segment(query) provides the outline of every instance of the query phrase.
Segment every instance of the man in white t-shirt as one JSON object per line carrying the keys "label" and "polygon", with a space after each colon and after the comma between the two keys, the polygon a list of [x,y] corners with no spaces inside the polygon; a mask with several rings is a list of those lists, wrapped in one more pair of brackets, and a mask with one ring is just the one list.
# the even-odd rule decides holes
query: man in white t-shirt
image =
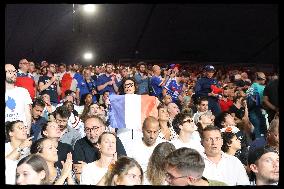
{"label": "man in white t-shirt", "polygon": [[202,155],[204,159],[205,164],[205,168],[203,174],[207,179],[220,181],[225,183],[230,186],[239,185],[249,185],[249,179],[247,174],[245,168],[241,162],[237,157],[222,152],[221,148],[223,144],[223,140],[221,134],[221,132],[219,128],[215,126],[207,126],[203,131],[201,135],[201,142],[204,147],[205,151]]}
{"label": "man in white t-shirt", "polygon": [[13,65],[9,64],[5,64],[6,79],[5,80],[5,122],[8,121],[14,121],[19,120],[23,121],[28,130],[27,129],[28,134],[30,133],[31,123],[31,116],[30,105],[32,104],[32,100],[29,93],[27,89],[20,87],[16,87],[15,84],[17,75],[17,71]]}
{"label": "man in white t-shirt", "polygon": [[131,145],[131,148],[126,149],[128,156],[134,158],[141,166],[144,172],[145,171],[146,171],[149,159],[155,147],[161,142],[163,142],[161,138],[157,140],[160,129],[159,123],[157,119],[151,116],[148,116],[143,123],[143,125],[142,129],[143,135],[142,139],[138,141],[138,140]]}
{"label": "man in white t-shirt", "polygon": [[175,131],[179,136],[175,139],[170,142],[173,143],[175,145],[176,149],[183,147],[191,148],[197,150],[201,155],[204,151],[204,147],[203,147],[198,139],[193,139],[195,138],[191,137],[194,131],[196,131],[197,128],[193,120],[193,112],[189,112],[191,113],[180,113],[176,115],[173,121],[173,127]]}

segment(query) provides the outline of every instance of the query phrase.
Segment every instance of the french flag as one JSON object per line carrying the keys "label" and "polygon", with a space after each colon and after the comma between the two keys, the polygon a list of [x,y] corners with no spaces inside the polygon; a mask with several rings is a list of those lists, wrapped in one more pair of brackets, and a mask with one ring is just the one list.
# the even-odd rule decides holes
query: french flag
{"label": "french flag", "polygon": [[151,116],[158,118],[158,114],[157,107],[159,102],[157,98],[155,96],[143,95],[129,94],[125,94],[127,95],[109,95],[110,103],[109,115],[110,121],[110,126],[114,128],[125,128],[138,130],[142,131],[142,125],[146,117]]}

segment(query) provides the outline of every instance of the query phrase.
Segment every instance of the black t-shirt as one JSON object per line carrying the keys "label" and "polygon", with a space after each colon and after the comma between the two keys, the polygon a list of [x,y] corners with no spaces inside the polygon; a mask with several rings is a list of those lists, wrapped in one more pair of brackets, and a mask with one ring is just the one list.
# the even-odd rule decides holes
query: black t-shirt
{"label": "black t-shirt", "polygon": [[71,145],[70,145],[66,143],[58,142],[58,148],[57,146],[58,153],[57,151],[58,155],[58,160],[55,164],[55,166],[59,167],[61,169],[63,168],[62,165],[61,161],[65,162],[67,157],[67,155],[70,151],[72,153],[73,150]]}
{"label": "black t-shirt", "polygon": [[239,87],[244,87],[245,85],[249,86],[252,84],[250,82],[241,80],[237,80],[235,83],[236,86]]}
{"label": "black t-shirt", "polygon": [[[46,91],[47,95],[48,93],[50,97],[50,101],[54,103],[58,103],[57,85],[54,83],[52,83],[49,87],[41,92],[40,95],[44,94]],[[51,78],[52,77],[46,76],[42,76],[39,78],[38,85],[41,82],[45,84],[49,82]]]}
{"label": "black t-shirt", "polygon": [[238,119],[242,119],[245,113],[245,108],[243,107],[242,106],[239,110],[234,104],[229,108],[229,112],[231,113],[235,113],[235,115]]}
{"label": "black t-shirt", "polygon": [[[73,152],[73,159],[74,163],[78,163],[78,161],[83,161],[86,163],[90,163],[99,159],[98,156],[99,151],[98,148],[94,147],[92,143],[88,140],[86,136],[85,137],[80,139],[76,141]],[[118,137],[115,138],[117,139],[116,141],[117,155],[120,156],[124,155],[125,156],[127,155],[125,151],[124,147],[121,141]]]}
{"label": "black t-shirt", "polygon": [[278,92],[278,82],[279,80],[278,79],[274,80],[267,84],[265,88],[264,87],[263,96],[268,96],[269,100],[269,102],[278,107],[279,107],[279,106],[278,102],[279,104],[278,97],[279,99]]}

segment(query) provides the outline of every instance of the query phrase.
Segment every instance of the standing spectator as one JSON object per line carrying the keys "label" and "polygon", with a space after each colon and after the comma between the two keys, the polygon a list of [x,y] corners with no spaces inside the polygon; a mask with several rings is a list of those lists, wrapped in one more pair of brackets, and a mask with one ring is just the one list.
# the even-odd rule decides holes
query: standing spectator
{"label": "standing spectator", "polygon": [[240,90],[245,91],[250,87],[251,83],[251,82],[248,81],[248,74],[245,72],[244,72],[240,74],[241,78],[235,82],[236,85],[239,91]]}
{"label": "standing spectator", "polygon": [[142,95],[143,94],[149,94],[149,80],[148,75],[146,71],[146,63],[144,62],[139,62],[137,66],[138,66],[138,71],[134,76],[135,80],[137,81],[138,87],[138,94]]}
{"label": "standing spectator", "polygon": [[225,186],[226,184],[222,182],[215,180],[210,180],[206,178],[203,176],[205,164],[203,159],[199,152],[193,149],[184,147],[176,150],[172,152],[166,157],[165,162],[166,181],[172,186],[185,186],[189,185],[198,186]]}
{"label": "standing spectator", "polygon": [[92,98],[94,103],[97,102],[96,95],[94,94],[97,94],[97,87],[95,82],[91,77],[91,71],[88,69],[84,69],[83,74],[83,80],[80,82],[78,82],[76,93],[76,97],[79,99],[81,99],[81,104],[83,103],[82,101],[82,97],[87,94],[91,93],[93,97]]}
{"label": "standing spectator", "polygon": [[260,147],[264,147],[268,146],[270,148],[274,149],[274,150],[279,152],[279,118],[278,118],[271,120],[270,126],[267,133],[266,137],[261,137],[254,140],[250,145],[249,151],[251,151],[255,150],[255,149]]}
{"label": "standing spectator", "polygon": [[233,104],[233,102],[229,97],[230,94],[229,93],[231,89],[230,90],[227,86],[223,88],[223,91],[222,96],[219,100],[218,102],[220,106],[222,112],[226,111],[230,110],[229,109]]}
{"label": "standing spectator", "polygon": [[252,124],[253,124],[254,128],[254,132],[255,138],[258,138],[265,135],[267,131],[266,121],[264,116],[262,113],[262,108],[261,104],[263,97],[263,91],[265,87],[264,85],[266,80],[265,75],[263,72],[256,72],[255,75],[255,81],[247,91],[247,104],[249,112],[249,119]]}
{"label": "standing spectator", "polygon": [[252,185],[278,185],[279,179],[279,154],[275,150],[268,148],[257,148],[257,149],[249,153],[249,158],[248,158],[250,170],[251,170],[251,177]]}
{"label": "standing spectator", "polygon": [[65,92],[70,90],[72,91],[76,91],[76,90],[78,83],[76,79],[74,77],[75,73],[76,75],[75,69],[71,66],[70,70],[63,75],[61,81],[61,98],[63,99],[65,96]]}
{"label": "standing spectator", "polygon": [[32,140],[33,142],[37,140],[38,137],[41,132],[42,126],[48,120],[41,116],[45,105],[44,100],[43,102],[42,98],[36,98],[33,103],[32,106],[32,115],[31,132],[31,136],[35,137]]}
{"label": "standing spectator", "polygon": [[274,117],[276,113],[279,113],[278,89],[279,85],[278,86],[279,79],[276,79],[272,81],[267,85],[266,86],[263,92],[263,104],[268,114],[268,121],[270,122]]}
{"label": "standing spectator", "polygon": [[163,96],[162,94],[162,90],[165,85],[166,84],[168,76],[166,76],[167,78],[162,78],[161,75],[161,70],[159,66],[157,65],[155,65],[152,67],[153,75],[150,80],[150,86],[152,89],[152,93],[149,95],[155,96],[159,99],[161,100]]}
{"label": "standing spectator", "polygon": [[35,98],[36,92],[36,86],[33,75],[30,73],[29,72],[30,66],[30,62],[29,62],[25,59],[21,59],[19,62],[19,69],[17,74],[17,78],[15,84],[15,86],[22,87],[28,90],[29,93],[32,100]]}
{"label": "standing spectator", "polygon": [[183,93],[183,86],[185,79],[184,73],[182,72],[180,72],[176,74],[175,80],[172,80],[168,85],[163,88],[164,92],[162,93],[166,93],[168,94],[172,97],[172,101],[177,104],[180,105],[181,105],[181,100],[180,102],[182,91]]}
{"label": "standing spectator", "polygon": [[205,77],[199,78],[196,83],[195,88],[195,93],[196,97],[202,97],[204,96],[208,98],[208,106],[214,115],[215,116],[222,112],[218,103],[219,94],[216,94],[212,92],[212,87],[219,87],[218,85],[218,81],[212,77],[214,76],[215,70],[214,66],[210,65],[208,65],[204,67],[205,75]]}
{"label": "standing spectator", "polygon": [[58,94],[59,96],[61,92],[60,91],[59,82],[55,76],[54,75],[56,71],[55,65],[54,64],[50,64],[49,67],[48,71],[47,69],[47,74],[40,77],[38,85],[40,93],[41,94],[46,91],[47,91],[48,95],[49,93],[51,104],[55,106],[58,104]]}
{"label": "standing spectator", "polygon": [[119,74],[116,74],[117,87],[120,88],[122,85],[122,81],[128,78],[129,76],[129,75],[126,68],[124,68],[126,67],[119,69]]}
{"label": "standing spectator", "polygon": [[203,131],[201,136],[202,142],[203,147],[204,145],[205,152],[203,156],[205,164],[205,168],[203,174],[206,178],[221,181],[231,186],[236,185],[249,185],[249,180],[245,169],[243,165],[240,160],[236,157],[222,152],[221,148],[223,144],[223,141],[221,136],[221,132],[218,127],[212,126],[207,126]]}
{"label": "standing spectator", "polygon": [[107,63],[109,64],[106,64],[106,73],[100,76],[97,81],[97,89],[99,94],[102,95],[104,91],[108,90],[110,93],[111,94],[116,94],[118,91],[117,81],[115,81],[115,75],[113,73],[113,65],[111,63]]}
{"label": "standing spectator", "polygon": [[49,173],[48,166],[45,160],[39,155],[30,155],[26,157],[22,159],[21,159],[17,165],[16,182],[17,185],[44,185],[49,184]]}
{"label": "standing spectator", "polygon": [[175,150],[176,150],[175,146],[171,143],[167,142],[164,142],[160,143],[155,147],[151,156],[150,157],[148,164],[146,173],[146,177],[144,181],[144,185],[166,185],[165,178],[166,176],[164,170],[164,160],[168,154],[169,154]]}
{"label": "standing spectator", "polygon": [[15,86],[16,78],[16,74],[17,72],[14,66],[10,64],[5,64],[6,79],[5,80],[5,122],[8,121],[12,121],[19,120],[23,121],[25,126],[27,127],[27,131],[29,135],[30,133],[31,121],[31,116],[30,105],[32,104],[32,100],[27,89],[21,87],[17,87]]}

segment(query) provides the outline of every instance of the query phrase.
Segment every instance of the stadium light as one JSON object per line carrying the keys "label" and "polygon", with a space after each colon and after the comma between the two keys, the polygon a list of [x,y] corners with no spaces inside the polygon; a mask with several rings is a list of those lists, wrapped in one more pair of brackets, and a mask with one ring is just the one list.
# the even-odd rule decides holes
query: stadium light
{"label": "stadium light", "polygon": [[93,53],[90,52],[86,52],[86,54],[85,52],[83,56],[85,60],[89,61],[93,59]]}
{"label": "stadium light", "polygon": [[83,5],[83,8],[85,12],[89,14],[93,14],[96,10],[96,8],[97,8],[95,4],[85,4],[87,5]]}

